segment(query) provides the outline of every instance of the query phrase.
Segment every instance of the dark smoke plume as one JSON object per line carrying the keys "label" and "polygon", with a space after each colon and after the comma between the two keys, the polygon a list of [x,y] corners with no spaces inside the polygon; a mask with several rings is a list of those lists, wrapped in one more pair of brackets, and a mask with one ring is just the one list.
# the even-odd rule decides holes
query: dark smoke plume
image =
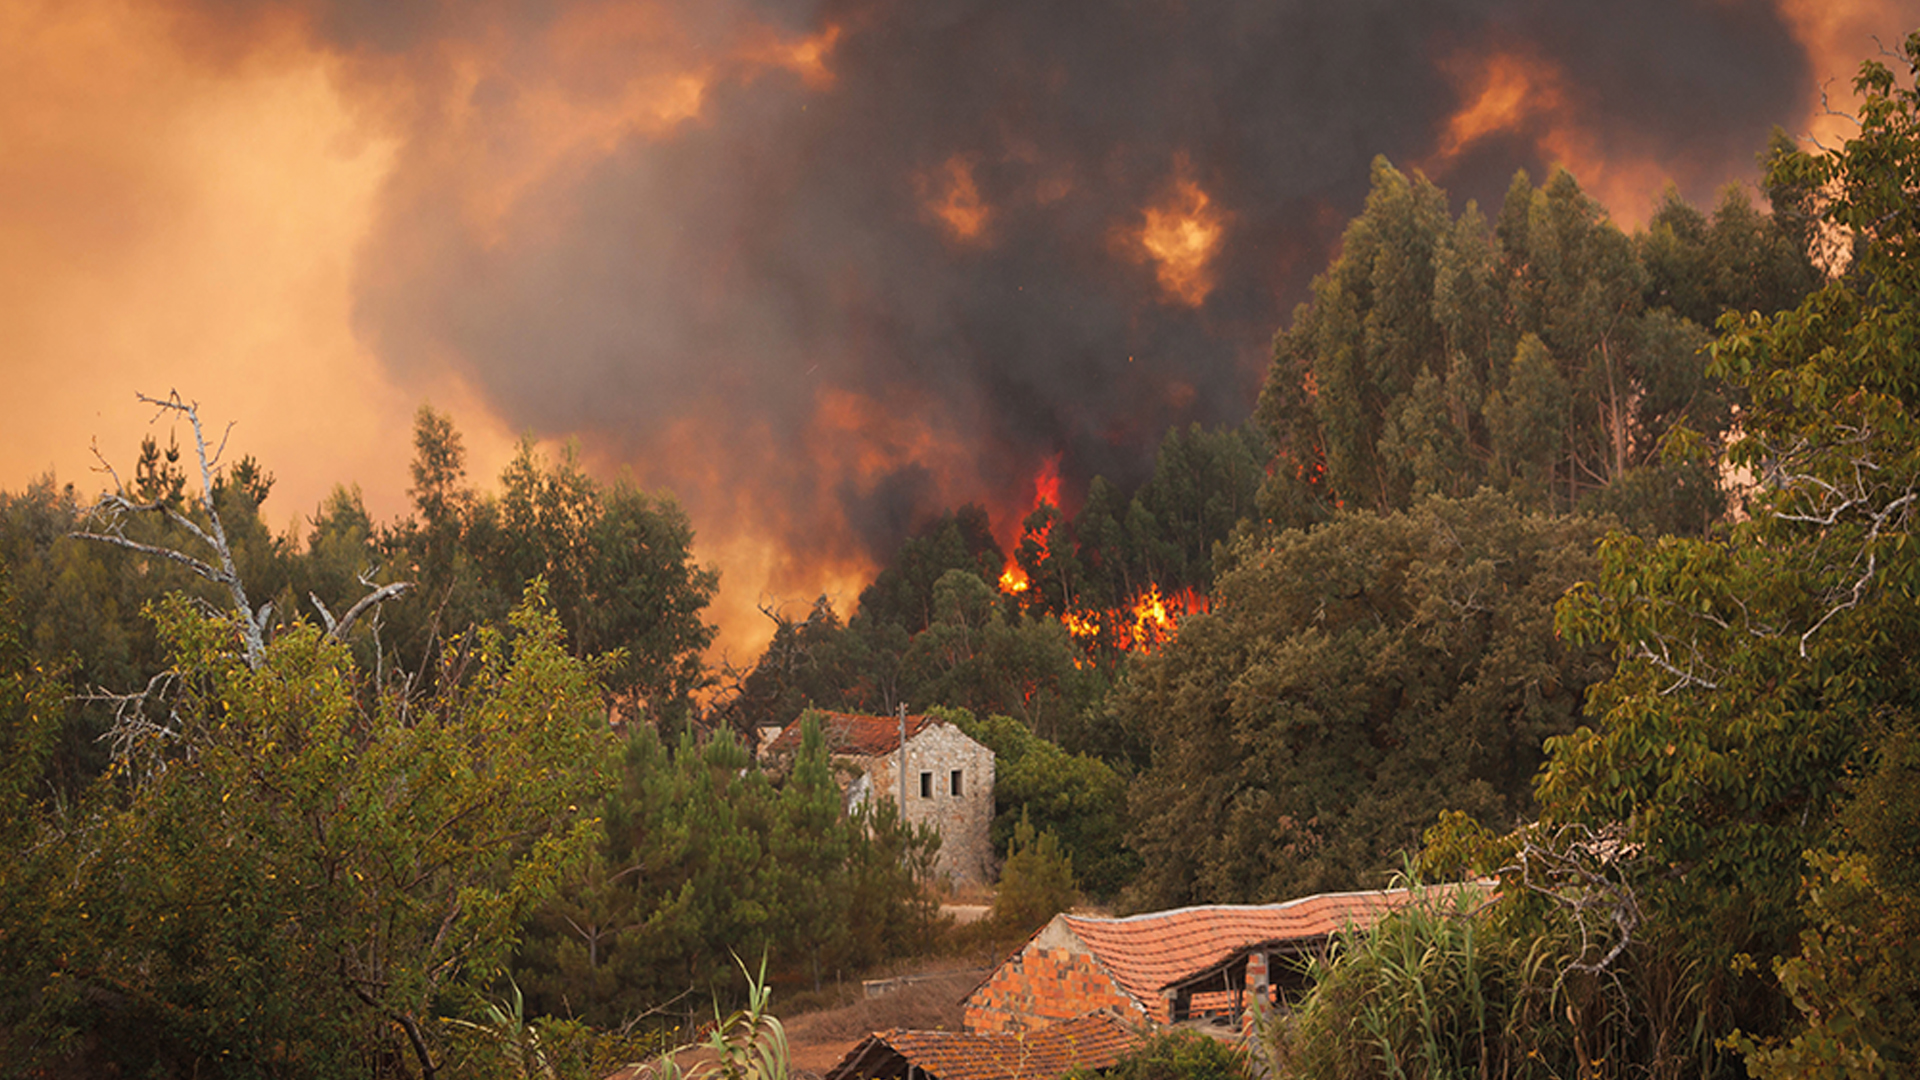
{"label": "dark smoke plume", "polygon": [[[399,370],[451,362],[469,373],[512,424],[543,434],[580,434],[594,459],[631,465],[644,482],[676,489],[702,529],[736,527],[752,516],[798,560],[881,556],[928,513],[968,499],[1016,507],[1038,462],[1059,452],[1069,492],[1100,472],[1124,484],[1141,479],[1170,424],[1242,422],[1264,369],[1269,342],[1363,200],[1371,158],[1421,165],[1468,94],[1457,73],[1461,58],[1512,48],[1559,72],[1566,105],[1596,153],[1654,161],[1697,201],[1728,179],[1750,176],[1771,124],[1795,124],[1811,93],[1804,55],[1773,6],[1736,0],[1353,2],[828,2],[816,5],[689,0],[633,8],[662,27],[556,52],[549,44],[567,4],[314,4],[305,17],[404,138],[380,229],[363,254],[356,319],[361,335]],[[576,146],[475,212],[475,193],[505,182],[474,166],[517,162],[512,146],[487,150],[488,115],[526,115],[527,95],[546,85],[590,104],[680,56],[731,50],[750,30],[786,42],[830,33],[820,79],[791,66],[714,70],[693,113]],[[1186,182],[1203,192],[1222,224],[1202,304],[1174,302],[1130,235]],[[1516,166],[1543,180],[1548,163],[1524,125],[1472,145],[1435,176],[1455,197],[1495,205]],[[944,197],[978,217],[970,237],[930,208]],[[493,57],[484,79],[461,84],[460,49]]]}

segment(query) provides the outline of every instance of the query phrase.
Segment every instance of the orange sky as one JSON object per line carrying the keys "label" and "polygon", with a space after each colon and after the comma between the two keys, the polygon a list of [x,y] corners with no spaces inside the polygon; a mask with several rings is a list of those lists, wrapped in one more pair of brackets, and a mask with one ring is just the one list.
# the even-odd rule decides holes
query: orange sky
{"label": "orange sky", "polygon": [[[556,173],[589,167],[624,139],[670,140],[702,116],[713,90],[786,71],[803,97],[830,87],[841,29],[802,37],[743,20],[704,21],[674,3],[578,3],[529,42],[479,25],[466,39],[419,47],[404,67],[376,54],[336,55],[298,15],[256,19],[236,44],[170,3],[135,0],[8,0],[0,10],[0,324],[12,410],[0,451],[0,483],[14,489],[49,471],[92,490],[90,441],[124,466],[152,417],[133,394],[177,391],[200,402],[209,422],[234,421],[231,455],[253,453],[278,477],[268,517],[284,529],[340,482],[359,483],[377,519],[404,512],[412,414],[423,400],[455,414],[480,483],[497,474],[515,435],[453,356],[412,356],[404,366],[376,353],[356,322],[356,275],[397,255],[373,248],[382,216],[421,185],[442,183],[473,229],[540,229],[547,208],[526,196]],[[1579,178],[1633,219],[1657,193],[1660,163],[1584,161],[1579,117],[1563,111],[1549,72],[1521,55],[1455,59],[1463,99],[1482,108],[1433,140],[1435,159],[1502,126],[1501,115],[1528,116],[1541,145],[1586,171]],[[756,606],[828,590],[846,615],[870,565],[855,555],[805,568],[785,557],[779,517],[756,519],[745,505],[721,521],[699,521],[702,554],[724,571],[723,602],[713,612],[736,659],[748,658],[771,628]],[[970,476],[954,426],[907,420],[902,402],[822,392],[813,423],[860,428],[835,467],[856,476],[872,453],[899,453],[949,468],[952,485]],[[1869,34],[1895,35],[1920,14],[1910,3],[1778,0],[1817,69],[1843,94]],[[992,238],[1002,227],[970,156],[946,156],[914,178],[929,207],[921,222],[968,244]],[[1177,176],[1161,187],[1204,209],[1206,196]],[[1810,104],[1799,130],[1829,130]],[[489,106],[491,86],[513,85],[508,103]],[[1125,224],[1137,230],[1158,211],[1141,206]],[[589,460],[619,464],[589,443]]]}
{"label": "orange sky", "polygon": [[457,383],[398,386],[352,333],[350,277],[393,156],[393,142],[354,116],[337,92],[323,57],[292,47],[231,70],[214,70],[173,48],[168,17],[153,6],[136,3],[29,3],[0,6],[0,146],[0,248],[10,255],[0,267],[0,322],[6,326],[8,382],[29,408],[15,410],[0,449],[0,474],[11,487],[47,471],[94,491],[90,440],[123,468],[152,416],[133,396],[177,391],[204,404],[209,421],[234,421],[232,453],[253,453],[279,478],[270,510],[288,518],[311,509],[335,482],[360,482],[378,514],[402,509],[411,415],[423,397],[461,411],[478,463],[502,463],[507,439]]}

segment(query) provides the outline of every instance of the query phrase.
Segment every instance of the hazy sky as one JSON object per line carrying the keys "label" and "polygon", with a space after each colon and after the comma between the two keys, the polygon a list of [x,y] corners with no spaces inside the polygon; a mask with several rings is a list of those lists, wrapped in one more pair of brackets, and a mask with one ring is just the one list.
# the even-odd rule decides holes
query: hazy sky
{"label": "hazy sky", "polygon": [[1041,462],[1058,456],[1069,499],[1094,473],[1136,482],[1169,424],[1241,422],[1249,412],[1270,342],[1363,198],[1372,157],[1428,172],[1456,197],[1497,201],[1514,169],[1565,164],[1630,227],[1671,182],[1703,204],[1727,181],[1751,181],[1770,127],[1814,131],[1824,84],[1841,105],[1859,59],[1920,23],[1920,4],[1784,0],[1156,2],[669,0],[645,3],[3,0],[0,18],[0,334],[14,405],[0,449],[0,483],[15,488],[48,471],[91,490],[90,443],[124,465],[148,428],[133,393],[180,390],[278,476],[268,516],[291,525],[339,481],[360,484],[377,518],[405,512],[411,415],[423,400],[452,413],[468,441],[476,481],[490,485],[517,433],[578,442],[597,471],[676,491],[724,579],[718,618],[738,659],[770,628],[754,606],[833,593],[845,614],[875,560],[932,511],[977,500],[1009,520]]}

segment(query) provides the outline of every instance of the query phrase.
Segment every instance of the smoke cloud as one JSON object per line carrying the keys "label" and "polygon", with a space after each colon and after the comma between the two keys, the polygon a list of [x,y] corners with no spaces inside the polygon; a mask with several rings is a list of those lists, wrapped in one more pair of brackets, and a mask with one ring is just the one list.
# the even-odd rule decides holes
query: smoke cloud
{"label": "smoke cloud", "polygon": [[755,601],[851,589],[902,537],[944,507],[980,500],[1003,520],[1026,507],[1036,469],[1057,456],[1069,501],[1094,474],[1136,483],[1169,426],[1244,421],[1279,328],[1361,204],[1374,155],[1426,171],[1461,200],[1495,204],[1518,166],[1536,177],[1562,162],[1631,225],[1670,183],[1703,202],[1724,182],[1749,178],[1772,125],[1805,131],[1822,81],[1872,48],[1861,27],[1895,36],[1920,18],[1920,4],[1646,0],[1604,5],[1506,0],[1035,4],[1021,0],[673,0],[408,4],[183,0],[162,10],[180,63],[233,78],[275,63],[325,71],[355,137],[378,147],[379,173],[352,238],[343,310],[330,329],[386,389],[435,388],[485,410],[461,426],[579,440],[590,461],[677,493],[725,576],[722,621],[736,645],[751,647]]}

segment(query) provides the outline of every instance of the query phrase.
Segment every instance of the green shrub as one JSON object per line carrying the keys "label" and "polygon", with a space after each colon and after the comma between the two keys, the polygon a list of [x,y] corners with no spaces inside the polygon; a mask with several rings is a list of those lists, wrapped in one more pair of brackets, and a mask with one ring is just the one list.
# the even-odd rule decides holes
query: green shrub
{"label": "green shrub", "polygon": [[1008,859],[1003,867],[990,918],[997,931],[1008,936],[1023,936],[1037,929],[1058,913],[1070,909],[1077,899],[1072,862],[1060,849],[1058,840],[1050,830],[1037,833],[1024,814],[1015,829]]}
{"label": "green shrub", "polygon": [[1206,1035],[1183,1029],[1173,1029],[1157,1033],[1110,1069],[1095,1072],[1077,1071],[1070,1075],[1076,1080],[1087,1080],[1094,1076],[1115,1080],[1249,1080],[1244,1052]]}

